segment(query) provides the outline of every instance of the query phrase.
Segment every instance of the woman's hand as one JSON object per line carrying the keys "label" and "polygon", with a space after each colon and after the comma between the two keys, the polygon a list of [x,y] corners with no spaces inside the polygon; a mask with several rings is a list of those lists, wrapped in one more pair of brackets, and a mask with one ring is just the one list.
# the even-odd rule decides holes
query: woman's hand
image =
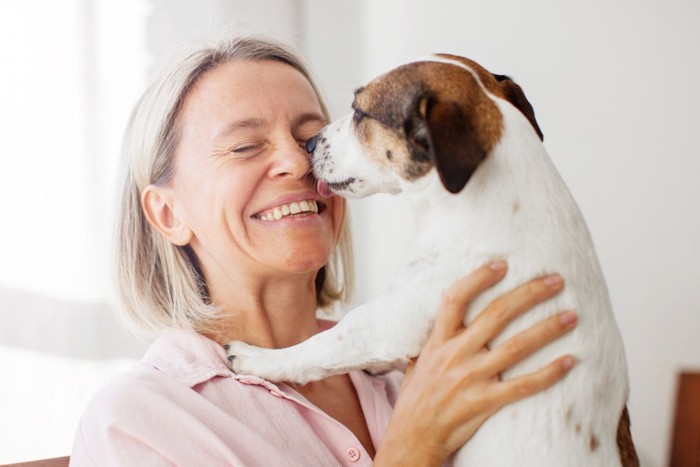
{"label": "woman's hand", "polygon": [[502,279],[507,271],[507,263],[500,261],[482,267],[457,282],[445,292],[434,328],[418,359],[409,365],[395,408],[393,416],[375,460],[375,465],[440,465],[461,446],[469,440],[485,420],[503,406],[541,391],[565,376],[574,363],[573,357],[563,356],[537,372],[501,382],[499,374],[572,329],[576,323],[576,315],[572,312],[562,312],[512,337],[497,348],[489,351],[487,343],[495,337],[514,319],[541,302],[553,296],[563,288],[563,281],[556,275],[534,280],[497,298],[466,328],[463,324],[467,307],[479,294]]}

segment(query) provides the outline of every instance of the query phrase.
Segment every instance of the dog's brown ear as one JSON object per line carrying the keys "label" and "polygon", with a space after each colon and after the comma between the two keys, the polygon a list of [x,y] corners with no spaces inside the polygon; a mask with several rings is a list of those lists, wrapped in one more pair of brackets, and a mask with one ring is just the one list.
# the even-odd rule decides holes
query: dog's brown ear
{"label": "dog's brown ear", "polygon": [[485,147],[475,125],[475,115],[468,114],[459,103],[452,101],[436,101],[428,97],[422,97],[418,103],[418,114],[422,121],[423,132],[417,132],[425,142],[428,157],[436,169],[443,184],[450,193],[457,193],[462,190],[482,160],[487,156],[489,148]]}
{"label": "dog's brown ear", "polygon": [[521,87],[509,77],[505,75],[501,75],[493,74],[494,78],[498,81],[501,88],[507,100],[512,104],[528,119],[541,140],[543,140],[543,134],[536,120],[534,110],[532,106],[526,97]]}

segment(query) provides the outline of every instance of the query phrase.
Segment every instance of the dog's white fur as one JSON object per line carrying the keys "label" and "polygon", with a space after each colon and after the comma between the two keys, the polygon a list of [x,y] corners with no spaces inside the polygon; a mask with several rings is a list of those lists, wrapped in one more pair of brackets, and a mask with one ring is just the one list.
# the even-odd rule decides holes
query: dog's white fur
{"label": "dog's white fur", "polygon": [[[620,456],[615,442],[619,419],[628,395],[627,369],[622,341],[612,313],[605,282],[587,228],[577,206],[549,158],[530,122],[510,103],[489,93],[483,88],[503,115],[503,135],[461,192],[455,195],[447,193],[434,170],[410,183],[391,171],[379,168],[366,157],[354,135],[350,115],[322,130],[331,159],[317,176],[328,181],[363,180],[338,194],[361,197],[379,191],[405,193],[415,210],[417,232],[408,257],[390,288],[378,298],[349,312],[335,327],[289,349],[267,350],[232,342],[229,353],[234,356],[233,371],[254,374],[277,381],[307,382],[352,369],[368,368],[377,372],[399,366],[418,354],[430,331],[442,292],[458,278],[494,259],[507,259],[510,268],[504,280],[480,296],[469,308],[467,317],[470,322],[493,298],[542,274],[558,272],[566,279],[564,291],[517,319],[489,345],[494,349],[511,336],[562,310],[573,309],[580,315],[576,330],[546,347],[502,375],[504,380],[539,370],[561,355],[573,354],[578,362],[569,375],[546,391],[507,406],[491,417],[457,455],[454,464],[468,466],[581,466],[620,466]],[[437,58],[427,59],[469,69],[463,63]]]}

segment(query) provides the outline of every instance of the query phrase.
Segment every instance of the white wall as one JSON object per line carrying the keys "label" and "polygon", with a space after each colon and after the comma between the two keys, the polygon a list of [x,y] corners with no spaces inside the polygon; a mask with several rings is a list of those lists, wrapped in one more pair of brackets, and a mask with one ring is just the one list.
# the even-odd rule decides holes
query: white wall
{"label": "white wall", "polygon": [[[392,0],[330,3],[308,0],[307,25],[317,45],[310,44],[311,61],[334,74],[325,88],[330,95],[344,95],[346,109],[350,102],[348,91],[380,72],[402,62],[431,52],[449,52],[474,58],[494,72],[508,74],[521,84],[534,106],[545,137],[545,145],[579,203],[587,219],[608,280],[612,299],[627,348],[632,388],[630,404],[634,435],[644,463],[653,467],[667,464],[676,376],[680,369],[700,369],[700,241],[700,182],[700,154],[696,142],[700,113],[700,54],[699,3],[688,0],[597,0],[586,2],[544,0],[450,1]],[[353,210],[361,299],[370,298],[386,285],[410,234],[410,216],[399,199],[382,197],[353,204]],[[354,47],[347,67],[343,55],[334,52]],[[334,14],[335,4],[341,8],[339,16]],[[355,28],[346,23],[357,20]]]}
{"label": "white wall", "polygon": [[186,46],[197,40],[206,40],[219,37],[229,30],[263,32],[296,46],[302,41],[302,29],[300,23],[301,0],[199,0],[144,0],[152,6],[152,12],[149,18],[147,37],[148,48],[154,64],[165,58],[180,46]]}

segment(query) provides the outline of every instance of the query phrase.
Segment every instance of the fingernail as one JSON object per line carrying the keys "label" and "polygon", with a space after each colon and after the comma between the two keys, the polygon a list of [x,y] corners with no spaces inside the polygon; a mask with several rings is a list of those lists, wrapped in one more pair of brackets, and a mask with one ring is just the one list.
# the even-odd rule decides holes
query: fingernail
{"label": "fingernail", "polygon": [[505,261],[501,260],[497,260],[495,261],[494,261],[489,264],[489,268],[495,271],[499,272],[504,270],[507,268],[507,264]]}
{"label": "fingernail", "polygon": [[564,326],[568,327],[575,323],[577,320],[577,315],[575,312],[571,311],[567,311],[560,314],[560,321]]}
{"label": "fingernail", "polygon": [[568,370],[574,366],[575,360],[573,357],[570,356],[566,357],[562,360],[562,367],[566,370]]}
{"label": "fingernail", "polygon": [[553,274],[551,275],[546,277],[544,280],[545,285],[546,285],[551,288],[557,288],[562,285],[563,281],[562,277],[558,274]]}

